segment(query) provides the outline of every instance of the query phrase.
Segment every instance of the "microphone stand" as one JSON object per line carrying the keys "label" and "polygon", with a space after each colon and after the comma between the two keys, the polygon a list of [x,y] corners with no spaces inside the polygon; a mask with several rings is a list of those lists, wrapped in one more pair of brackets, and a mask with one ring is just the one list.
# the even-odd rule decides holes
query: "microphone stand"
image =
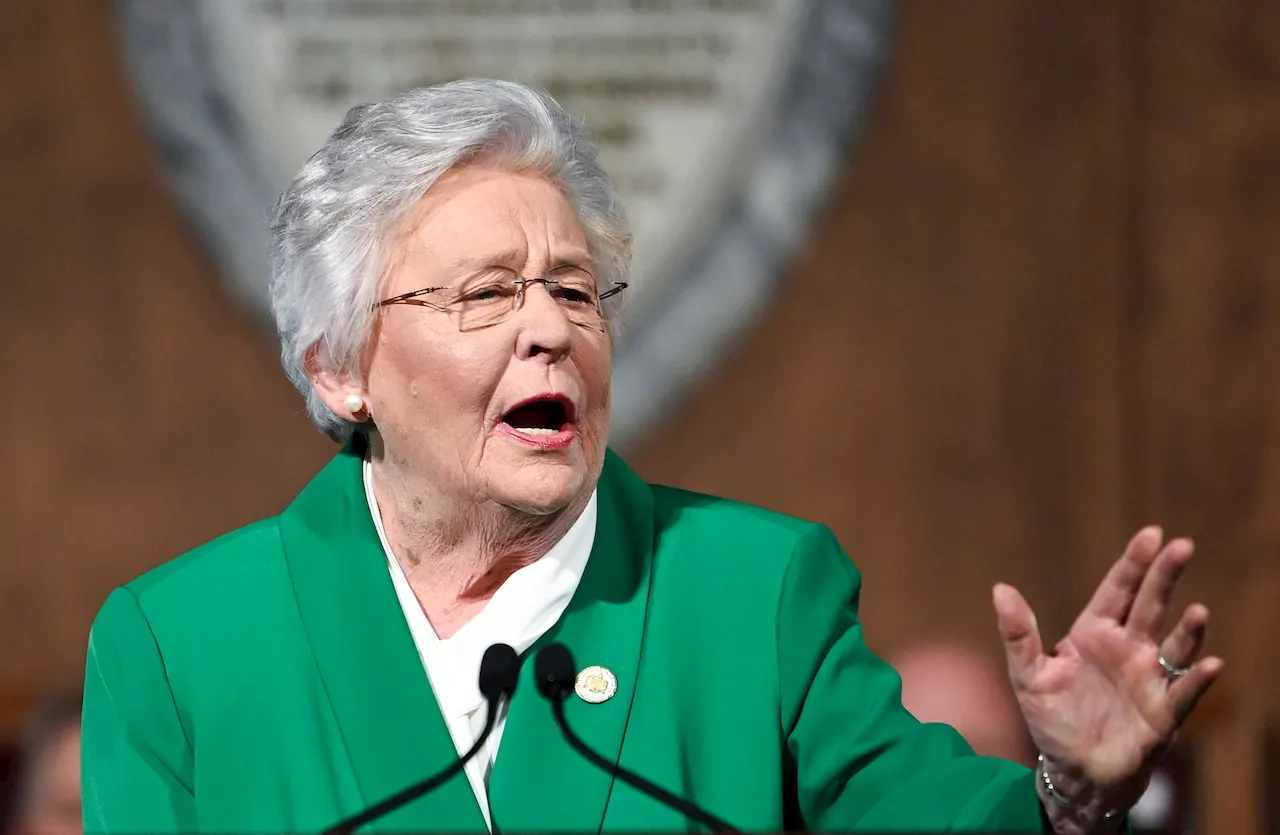
{"label": "microphone stand", "polygon": [[576,668],[570,651],[563,644],[552,643],[542,649],[536,659],[535,676],[540,694],[550,702],[554,717],[563,735],[573,749],[594,765],[618,779],[709,828],[712,832],[742,835],[741,831],[694,804],[671,793],[593,751],[570,727],[565,716],[564,703],[574,688],[574,672]]}
{"label": "microphone stand", "polygon": [[437,774],[396,794],[324,831],[321,835],[351,835],[360,827],[428,793],[463,771],[467,763],[476,756],[490,735],[496,723],[498,705],[497,701],[490,701],[487,707],[486,720],[483,730],[472,747],[467,751],[465,755]]}
{"label": "microphone stand", "polygon": [[713,832],[741,835],[741,831],[702,809],[606,759],[588,747],[570,727],[565,716],[563,700],[552,700],[551,705],[555,719],[567,741],[578,753],[598,767],[637,789],[655,798],[705,826]]}
{"label": "microphone stand", "polygon": [[519,657],[513,648],[505,644],[494,644],[486,649],[481,661],[477,684],[487,703],[486,720],[482,731],[470,749],[442,771],[325,830],[321,835],[352,835],[360,827],[413,801],[430,792],[458,774],[479,752],[495,728],[503,697],[510,699],[516,687],[520,665]]}

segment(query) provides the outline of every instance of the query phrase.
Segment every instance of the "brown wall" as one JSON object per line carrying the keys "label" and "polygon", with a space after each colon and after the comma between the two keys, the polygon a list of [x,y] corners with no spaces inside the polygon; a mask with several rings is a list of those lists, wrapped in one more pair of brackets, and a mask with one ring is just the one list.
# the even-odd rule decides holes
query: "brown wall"
{"label": "brown wall", "polygon": [[638,459],[647,476],[820,518],[833,526],[868,577],[865,611],[872,643],[885,651],[942,632],[998,649],[987,591],[994,580],[1010,580],[1027,591],[1049,641],[1065,629],[1129,533],[1150,520],[1196,538],[1202,556],[1184,586],[1214,610],[1211,648],[1232,664],[1196,726],[1213,798],[1210,831],[1253,831],[1260,805],[1258,732],[1267,710],[1280,717],[1280,438],[1280,16],[1271,3],[1073,5],[974,2],[906,5],[897,53],[870,132],[829,216],[772,317]]}
{"label": "brown wall", "polygon": [[[1260,734],[1265,715],[1280,716],[1280,442],[1280,327],[1280,6],[1270,2],[1030,4],[971,0],[963,4],[907,2],[876,116],[834,203],[771,316],[633,460],[647,477],[772,506],[831,524],[866,574],[865,614],[874,647],[886,651],[943,632],[997,650],[988,589],[997,578],[1019,584],[1037,609],[1047,641],[1062,633],[1130,531],[1152,519],[1198,539],[1202,555],[1186,590],[1214,609],[1213,649],[1229,658],[1228,673],[1193,731],[1208,759],[1212,831],[1258,832]],[[0,534],[0,714],[12,716],[27,694],[78,674],[88,622],[108,588],[204,539],[280,507],[330,450],[302,420],[299,402],[276,369],[274,344],[228,305],[176,214],[140,132],[116,62],[106,0],[0,3],[0,156],[7,161],[0,207],[0,249],[6,260],[0,318],[8,454]]]}

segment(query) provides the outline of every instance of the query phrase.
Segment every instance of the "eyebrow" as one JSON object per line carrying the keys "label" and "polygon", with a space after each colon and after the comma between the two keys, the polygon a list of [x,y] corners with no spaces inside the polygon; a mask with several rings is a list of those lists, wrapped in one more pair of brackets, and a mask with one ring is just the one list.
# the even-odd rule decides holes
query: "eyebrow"
{"label": "eyebrow", "polygon": [[[498,265],[510,265],[526,256],[524,250],[511,249],[478,256],[474,256],[457,259],[448,266],[452,272],[468,272],[475,269]],[[585,269],[594,274],[594,261],[586,250],[568,250],[558,257],[550,259],[551,269],[567,266],[574,266]]]}

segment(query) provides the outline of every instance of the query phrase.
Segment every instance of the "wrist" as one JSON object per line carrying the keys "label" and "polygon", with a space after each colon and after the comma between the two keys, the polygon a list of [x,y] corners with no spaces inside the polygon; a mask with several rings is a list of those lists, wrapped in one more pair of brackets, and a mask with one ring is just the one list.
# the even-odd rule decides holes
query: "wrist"
{"label": "wrist", "polygon": [[1088,833],[1109,833],[1118,831],[1123,816],[1085,776],[1067,768],[1056,767],[1053,762],[1039,754],[1035,775],[1037,787],[1047,816],[1056,833],[1063,835],[1084,835]]}

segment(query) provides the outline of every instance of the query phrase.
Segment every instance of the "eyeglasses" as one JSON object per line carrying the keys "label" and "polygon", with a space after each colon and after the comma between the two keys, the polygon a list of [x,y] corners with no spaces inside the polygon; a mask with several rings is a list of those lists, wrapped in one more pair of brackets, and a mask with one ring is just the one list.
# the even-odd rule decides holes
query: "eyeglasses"
{"label": "eyeglasses", "polygon": [[460,286],[427,287],[379,301],[376,308],[399,304],[426,306],[456,317],[459,329],[464,331],[493,326],[506,320],[523,306],[527,288],[535,284],[542,284],[569,320],[576,325],[603,330],[605,317],[602,302],[619,294],[628,287],[628,283],[618,282],[602,293],[597,290],[594,277],[588,271],[575,267],[561,267],[541,277],[525,278],[511,278],[517,273],[507,270],[494,270]]}

